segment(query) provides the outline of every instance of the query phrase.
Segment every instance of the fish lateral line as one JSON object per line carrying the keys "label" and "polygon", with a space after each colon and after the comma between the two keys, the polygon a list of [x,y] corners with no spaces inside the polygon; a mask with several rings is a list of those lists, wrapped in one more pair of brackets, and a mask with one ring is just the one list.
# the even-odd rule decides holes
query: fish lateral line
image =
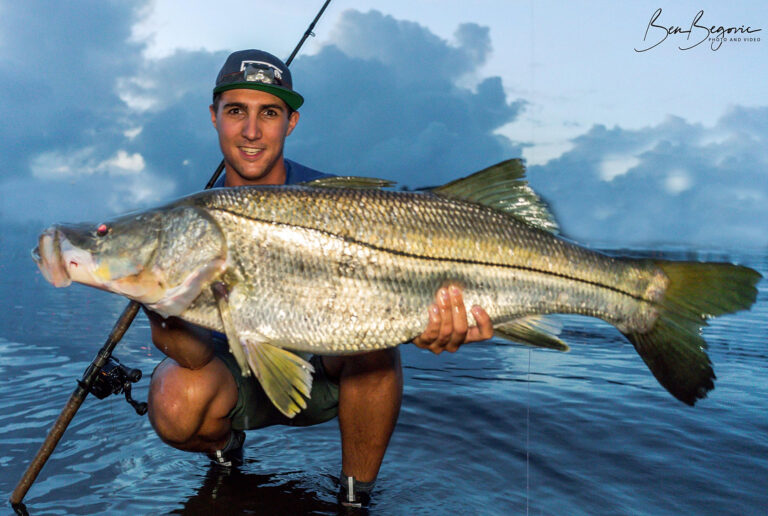
{"label": "fish lateral line", "polygon": [[[448,262],[452,263],[509,269],[540,274],[576,282],[582,284],[596,287],[628,297],[637,301],[654,305],[654,301],[621,289],[595,281],[585,279],[565,274],[527,266],[448,257],[436,257],[406,252],[379,246],[318,228],[264,219],[219,207],[208,209],[225,213],[252,221],[278,227],[297,228],[315,232],[350,243],[371,249],[380,252],[402,257],[437,262]],[[609,258],[607,255],[600,255]]]}

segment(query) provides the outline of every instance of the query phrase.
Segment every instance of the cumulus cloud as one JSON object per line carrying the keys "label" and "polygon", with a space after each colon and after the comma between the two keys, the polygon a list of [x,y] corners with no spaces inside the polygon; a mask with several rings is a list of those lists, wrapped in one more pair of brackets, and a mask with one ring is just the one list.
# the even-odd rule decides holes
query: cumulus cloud
{"label": "cumulus cloud", "polygon": [[671,117],[656,126],[633,130],[596,125],[573,141],[574,148],[544,165],[531,167],[531,184],[551,202],[566,233],[578,240],[611,245],[642,245],[669,243],[708,246],[761,247],[768,241],[768,107],[735,107],[726,113],[711,127],[689,123],[678,117]]}
{"label": "cumulus cloud", "polygon": [[[0,197],[0,216],[43,220],[83,219],[145,206],[201,189],[221,157],[208,112],[214,78],[228,52],[182,51],[156,60],[141,57],[145,44],[130,35],[148,2],[122,3],[83,0],[76,10],[64,2],[6,2],[0,22],[0,98],[4,98],[4,124],[0,125],[0,155],[5,173],[0,188],[15,194]],[[458,25],[452,40],[441,39],[424,26],[378,13],[349,10],[342,14],[327,44],[316,54],[299,56],[292,65],[295,86],[306,98],[299,125],[287,142],[287,156],[331,173],[386,177],[414,187],[441,183],[520,154],[525,144],[497,134],[499,128],[517,121],[527,102],[507,95],[517,87],[480,72],[493,49],[488,29],[471,23]],[[613,245],[650,244],[664,242],[722,245],[765,245],[768,219],[768,107],[732,107],[712,128],[671,116],[656,126],[633,130],[595,125],[571,142],[571,148],[545,165],[531,167],[530,183],[550,201],[566,233],[585,242]]]}
{"label": "cumulus cloud", "polygon": [[156,201],[168,194],[168,183],[150,172],[140,147],[131,144],[129,135],[138,136],[134,129],[140,125],[132,119],[129,107],[121,100],[116,86],[118,78],[137,69],[141,64],[140,45],[130,41],[131,26],[138,18],[138,5],[85,0],[76,6],[59,2],[14,2],[4,4],[0,30],[5,36],[0,52],[0,96],[8,101],[3,104],[4,123],[0,125],[0,158],[4,166],[0,188],[14,195],[4,195],[0,204],[0,216],[51,222],[55,220],[87,218],[141,206],[148,196],[138,193],[139,184],[156,185],[152,199]]}
{"label": "cumulus cloud", "polygon": [[[75,9],[56,3],[42,7],[38,1],[6,5],[0,28],[12,44],[0,49],[0,96],[13,99],[0,132],[0,151],[5,166],[15,177],[2,183],[19,191],[17,198],[0,203],[0,211],[20,217],[40,216],[42,209],[28,209],[44,201],[45,211],[59,218],[73,207],[88,206],[87,212],[124,211],[162,198],[199,190],[221,158],[207,109],[214,78],[228,52],[182,51],[160,59],[142,59],[142,43],[131,37],[131,28],[140,18],[146,3],[119,4],[89,1]],[[293,66],[296,87],[307,99],[299,127],[287,143],[288,156],[320,169],[342,174],[384,176],[415,186],[439,183],[521,153],[519,145],[493,132],[517,117],[525,102],[507,100],[500,77],[479,77],[479,70],[492,49],[488,29],[474,24],[459,25],[453,41],[442,40],[423,26],[376,12],[345,11],[329,44],[318,55],[298,57]]]}
{"label": "cumulus cloud", "polygon": [[485,60],[491,49],[488,28],[469,23],[459,25],[455,34],[456,44],[452,45],[432,33],[425,27],[415,22],[399,20],[374,10],[366,13],[347,9],[333,31],[331,39],[336,47],[349,57],[380,62],[387,66],[393,80],[422,84],[432,81],[439,85],[446,78],[453,79],[462,74],[474,72]]}
{"label": "cumulus cloud", "polygon": [[91,146],[68,154],[57,151],[45,152],[32,158],[30,165],[33,177],[44,180],[53,179],[71,179],[97,173],[107,173],[111,175],[129,175],[141,172],[145,169],[145,161],[141,154],[137,153],[130,154],[121,148],[114,156],[100,162],[94,159],[95,149]]}
{"label": "cumulus cloud", "polygon": [[[131,39],[131,28],[140,18],[145,2],[127,4],[93,1],[79,2],[76,9],[65,3],[31,2],[14,2],[3,6],[0,28],[6,42],[0,49],[0,95],[4,100],[4,124],[0,125],[0,159],[3,165],[0,187],[15,194],[0,200],[0,217],[29,218],[78,219],[77,210],[85,218],[101,214],[131,210],[201,188],[218,160],[218,153],[207,110],[210,99],[210,83],[223,56],[206,52],[182,53],[165,60],[144,60],[141,56],[142,44]],[[199,163],[199,172],[183,166],[183,161]]]}
{"label": "cumulus cloud", "polygon": [[76,7],[64,2],[9,2],[4,4],[0,30],[5,36],[0,52],[0,93],[5,100],[3,111],[4,122],[0,127],[0,148],[5,166],[18,173],[27,168],[28,154],[67,148],[83,148],[94,145],[97,137],[105,147],[122,138],[121,125],[125,110],[114,89],[116,77],[136,66],[140,59],[138,46],[127,42],[132,21],[137,18],[132,4],[118,4],[93,0],[80,2]]}
{"label": "cumulus cloud", "polygon": [[623,156],[610,155],[603,158],[600,168],[600,176],[602,180],[610,181],[619,176],[626,174],[631,169],[638,165],[641,161],[636,157],[631,155]]}
{"label": "cumulus cloud", "polygon": [[122,149],[117,151],[115,156],[101,163],[97,166],[97,170],[103,169],[113,174],[120,175],[125,175],[138,173],[144,170],[145,166],[145,162],[143,156],[138,153],[129,153]]}
{"label": "cumulus cloud", "polygon": [[[417,23],[398,20],[375,11],[367,12],[345,11],[333,34],[332,43],[317,54],[297,59],[293,67],[296,87],[307,99],[299,126],[287,144],[289,154],[318,168],[336,173],[387,177],[412,186],[439,184],[510,157],[521,156],[521,145],[494,133],[497,129],[517,118],[526,103],[521,100],[508,101],[501,79],[476,77],[491,48],[488,29],[472,24],[459,25],[454,42],[445,41]],[[468,76],[473,78],[474,88],[463,87]]]}

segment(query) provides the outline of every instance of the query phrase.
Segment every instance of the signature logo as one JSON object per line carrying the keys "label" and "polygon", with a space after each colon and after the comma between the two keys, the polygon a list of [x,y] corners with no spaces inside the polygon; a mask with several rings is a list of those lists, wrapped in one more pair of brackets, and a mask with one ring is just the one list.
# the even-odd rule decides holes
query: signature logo
{"label": "signature logo", "polygon": [[751,35],[762,30],[743,25],[730,27],[705,24],[702,20],[705,11],[700,10],[694,17],[690,25],[686,27],[662,24],[659,20],[662,14],[662,9],[658,8],[651,17],[642,40],[650,45],[643,48],[635,48],[635,52],[644,52],[659,46],[671,36],[684,36],[686,43],[678,48],[682,50],[689,50],[705,42],[710,40],[710,48],[714,51],[718,50],[726,40],[739,42],[746,41],[759,42],[761,38]]}

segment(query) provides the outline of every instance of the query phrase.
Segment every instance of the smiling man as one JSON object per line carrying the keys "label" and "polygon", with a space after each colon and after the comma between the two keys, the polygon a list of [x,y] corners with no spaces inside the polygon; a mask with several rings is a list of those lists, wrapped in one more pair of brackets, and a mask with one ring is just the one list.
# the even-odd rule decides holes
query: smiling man
{"label": "smiling man", "polygon": [[[153,372],[149,396],[149,415],[151,423],[162,440],[179,449],[206,453],[219,467],[231,467],[241,463],[244,432],[274,425],[308,426],[324,422],[338,416],[342,448],[342,462],[339,499],[344,505],[359,505],[367,502],[397,420],[402,397],[402,375],[399,350],[394,348],[345,357],[315,356],[310,360],[315,369],[308,407],[289,420],[274,407],[254,377],[243,377],[223,335],[200,328],[175,318],[164,319],[148,310],[154,344],[167,356]],[[296,127],[303,98],[293,90],[291,75],[285,64],[273,55],[257,50],[245,50],[231,54],[218,75],[210,112],[225,162],[225,175],[217,181],[216,187],[294,184],[329,176],[283,157],[285,140]],[[480,307],[472,307],[478,326],[469,328],[461,292],[451,287],[436,293],[436,302],[430,309],[428,327],[413,343],[436,353],[457,350],[462,343],[490,338],[492,329],[489,316]]]}

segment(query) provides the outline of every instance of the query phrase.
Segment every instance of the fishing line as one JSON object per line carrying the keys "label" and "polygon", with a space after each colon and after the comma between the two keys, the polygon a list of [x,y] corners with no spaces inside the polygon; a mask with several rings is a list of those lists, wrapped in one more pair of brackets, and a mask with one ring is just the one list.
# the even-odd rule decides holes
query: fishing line
{"label": "fishing line", "polygon": [[[531,374],[531,360],[532,350],[530,347],[528,353],[527,394],[526,423],[526,516],[529,514],[530,500],[530,418],[531,396],[530,388]],[[530,0],[529,4],[530,14],[529,27],[530,33],[529,37],[530,45],[529,65],[530,75],[530,81],[529,90],[532,97],[535,93],[535,10],[535,2]],[[531,142],[535,142],[536,132],[536,124],[531,123],[530,128]]]}
{"label": "fishing line", "polygon": [[530,489],[530,409],[531,403],[530,386],[531,364],[531,359],[532,351],[529,347],[528,354],[528,364],[527,383],[527,398],[526,421],[526,515],[529,515],[529,503],[530,497],[529,493]]}

